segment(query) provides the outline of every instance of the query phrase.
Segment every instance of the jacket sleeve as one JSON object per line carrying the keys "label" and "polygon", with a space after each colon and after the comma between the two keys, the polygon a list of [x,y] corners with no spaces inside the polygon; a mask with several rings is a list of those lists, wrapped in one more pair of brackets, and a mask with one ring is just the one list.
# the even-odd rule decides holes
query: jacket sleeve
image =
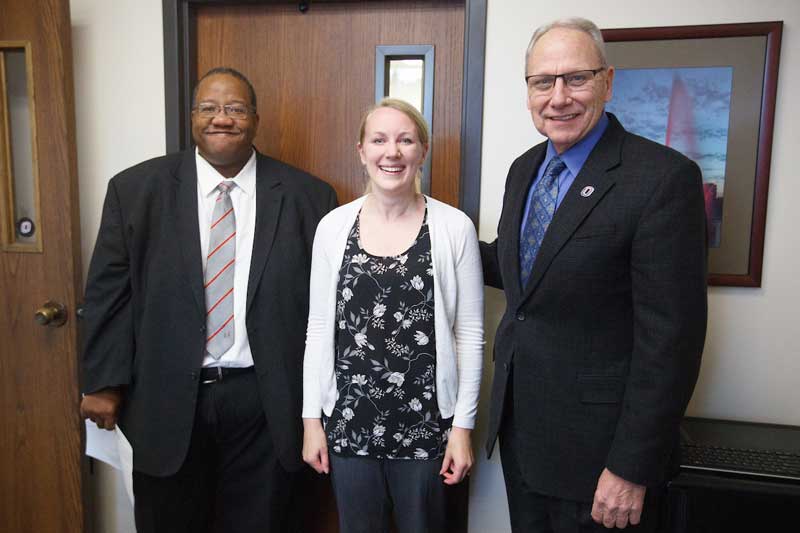
{"label": "jacket sleeve", "polygon": [[706,277],[707,273],[705,215],[700,170],[694,163],[682,158],[673,170],[666,172],[645,208],[634,235],[630,260],[633,308],[634,333],[630,372],[624,395],[621,414],[607,461],[607,469],[628,480],[643,485],[661,484],[676,445],[679,425],[697,380],[705,337],[707,313]]}
{"label": "jacket sleeve", "polygon": [[112,179],[108,187],[103,209],[100,228],[90,264],[83,308],[84,342],[82,353],[82,390],[87,394],[109,387],[130,384],[135,348],[131,305],[130,260],[116,182]]}
{"label": "jacket sleeve", "polygon": [[[493,287],[497,289],[504,290],[504,282],[500,265],[501,259],[498,255],[499,251],[499,240],[504,227],[504,221],[509,215],[506,210],[515,203],[509,200],[509,188],[512,184],[513,176],[517,175],[520,164],[520,157],[511,164],[506,179],[500,218],[498,222],[497,231],[497,237],[490,243],[480,241],[480,256],[483,272],[484,284]],[[512,238],[518,238],[518,235],[512,235]],[[502,238],[509,238],[505,234]]]}
{"label": "jacket sleeve", "polygon": [[329,301],[331,273],[331,267],[325,246],[330,238],[324,218],[316,230],[313,246],[309,293],[309,312],[307,326],[306,344],[303,363],[303,395],[302,418],[320,418],[322,413],[322,394],[319,377],[325,357],[332,357],[332,333],[330,329],[328,316],[332,310]]}
{"label": "jacket sleeve", "polygon": [[485,285],[502,290],[504,289],[502,277],[499,266],[499,262],[497,256],[497,237],[492,243],[479,242],[479,249],[480,257],[483,268],[483,279]]}
{"label": "jacket sleeve", "polygon": [[484,301],[483,274],[481,266],[481,258],[476,231],[471,221],[464,215],[464,229],[460,246],[460,253],[455,262],[457,299],[454,326],[458,376],[458,390],[454,412],[453,426],[469,429],[474,427],[479,397],[483,358],[484,336],[483,320],[484,314]]}

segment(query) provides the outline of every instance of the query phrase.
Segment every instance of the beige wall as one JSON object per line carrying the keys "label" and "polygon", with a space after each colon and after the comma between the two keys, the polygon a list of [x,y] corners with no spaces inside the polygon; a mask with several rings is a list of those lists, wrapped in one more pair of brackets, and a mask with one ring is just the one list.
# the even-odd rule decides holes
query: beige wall
{"label": "beige wall", "polygon": [[[791,123],[800,114],[800,104],[789,98],[789,90],[800,85],[800,36],[794,30],[800,28],[800,4],[795,0],[706,0],[674,0],[670,2],[633,0],[600,3],[587,0],[575,0],[567,4],[526,0],[489,0],[487,34],[480,237],[489,240],[495,235],[506,171],[514,158],[541,139],[532,126],[524,101],[523,54],[530,34],[537,25],[561,16],[580,15],[593,19],[600,27],[634,27],[784,20],[784,25],[765,247],[763,285],[761,289],[711,288],[709,296],[710,311],[709,332],[700,380],[688,412],[694,415],[800,425],[800,338],[796,334],[796,302],[800,297],[800,253],[795,232],[800,218],[792,204],[800,197],[800,182],[792,168],[792,150],[800,145],[800,135]],[[115,172],[164,151],[163,51],[160,0],[71,0],[72,11],[84,265],[88,265],[89,255],[95,239],[106,182]],[[472,478],[470,531],[482,533],[508,531],[505,496],[497,455],[489,463],[482,458],[482,424],[486,415],[484,407],[476,438],[480,463]],[[103,469],[97,481],[99,531],[119,533],[133,532],[131,512],[116,472]],[[487,289],[487,347],[503,307],[501,293]],[[486,384],[491,379],[490,350],[487,350]]]}
{"label": "beige wall", "polygon": [[[138,162],[164,154],[165,144],[163,41],[161,0],[70,0],[71,9],[77,133],[83,265],[87,269],[100,221],[102,205],[108,180],[116,173]],[[118,472],[98,461],[93,482],[95,502],[95,531],[99,533],[134,533],[132,508]]]}

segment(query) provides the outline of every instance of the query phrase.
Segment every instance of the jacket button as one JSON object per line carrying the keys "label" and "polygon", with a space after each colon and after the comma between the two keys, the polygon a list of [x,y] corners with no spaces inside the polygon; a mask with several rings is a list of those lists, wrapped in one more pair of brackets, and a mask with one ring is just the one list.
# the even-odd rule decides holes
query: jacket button
{"label": "jacket button", "polygon": [[207,332],[206,331],[206,326],[201,326],[200,328],[200,332],[203,333]]}
{"label": "jacket button", "polygon": [[509,371],[509,367],[510,367],[509,363],[505,362],[504,364],[503,362],[503,369],[507,374]]}
{"label": "jacket button", "polygon": [[519,321],[524,321],[526,318],[524,313],[523,312],[519,312],[516,316],[516,319]]}

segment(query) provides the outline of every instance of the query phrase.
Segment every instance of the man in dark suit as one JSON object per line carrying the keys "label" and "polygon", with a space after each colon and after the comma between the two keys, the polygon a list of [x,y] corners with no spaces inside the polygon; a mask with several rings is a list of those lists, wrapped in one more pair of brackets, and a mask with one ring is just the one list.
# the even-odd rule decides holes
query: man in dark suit
{"label": "man in dark suit", "polygon": [[565,19],[540,28],[533,36],[526,57],[527,102],[536,129],[549,139],[515,159],[508,174],[496,241],[481,246],[486,284],[505,290],[507,308],[497,331],[494,349],[495,367],[487,450],[490,454],[498,434],[513,530],[526,532],[591,531],[634,525],[635,530],[653,531],[657,527],[660,495],[677,460],[679,424],[696,382],[706,327],[706,256],[703,194],[699,169],[692,161],[672,150],[629,133],[603,108],[611,97],[614,68],[607,65],[602,37],[595,24],[583,19]]}
{"label": "man in dark suit", "polygon": [[286,510],[295,472],[302,467],[301,373],[308,305],[308,287],[312,241],[317,223],[337,203],[333,188],[306,173],[258,153],[251,145],[258,126],[255,91],[249,81],[236,70],[218,67],[199,80],[193,97],[192,132],[197,148],[147,161],[122,172],[110,181],[99,233],[89,272],[84,309],[85,334],[82,413],[103,428],[112,429],[118,421],[133,447],[136,525],[139,533],[257,532],[286,530]]}

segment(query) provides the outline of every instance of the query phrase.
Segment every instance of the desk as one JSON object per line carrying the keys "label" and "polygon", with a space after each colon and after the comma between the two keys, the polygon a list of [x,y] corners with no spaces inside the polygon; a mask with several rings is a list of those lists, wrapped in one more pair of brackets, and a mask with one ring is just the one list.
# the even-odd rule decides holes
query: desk
{"label": "desk", "polygon": [[[772,533],[800,531],[800,522],[796,511],[800,506],[800,481],[730,473],[697,470],[681,467],[681,472],[669,483],[669,533],[719,533],[745,531]],[[682,439],[702,444],[735,448],[781,450],[800,452],[800,427],[686,417],[682,425]]]}

